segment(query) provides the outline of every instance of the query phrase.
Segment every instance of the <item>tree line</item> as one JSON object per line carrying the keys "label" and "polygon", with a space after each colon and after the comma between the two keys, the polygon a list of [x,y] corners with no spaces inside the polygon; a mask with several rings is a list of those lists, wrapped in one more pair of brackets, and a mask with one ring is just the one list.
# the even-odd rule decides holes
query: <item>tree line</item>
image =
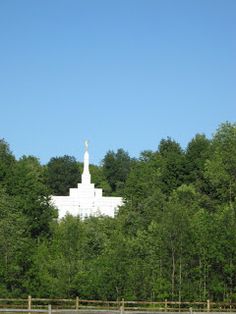
{"label": "tree line", "polygon": [[197,134],[184,149],[172,138],[161,139],[156,151],[141,151],[139,158],[132,158],[122,149],[107,152],[100,165],[91,165],[90,169],[93,182],[104,190],[106,195],[116,195],[123,196],[124,204],[113,219],[105,216],[88,218],[83,221],[78,217],[67,216],[58,222],[57,211],[50,203],[50,195],[67,195],[70,187],[75,187],[80,180],[83,165],[71,156],[53,157],[45,166],[34,156],[24,156],[17,160],[4,139],[0,140],[0,297],[25,296],[29,294],[39,297],[71,297],[78,296],[82,298],[112,300],[124,298],[128,300],[160,300],[195,301],[209,299],[219,301],[236,301],[236,129],[236,124],[227,122],[220,125],[210,140],[204,134]]}

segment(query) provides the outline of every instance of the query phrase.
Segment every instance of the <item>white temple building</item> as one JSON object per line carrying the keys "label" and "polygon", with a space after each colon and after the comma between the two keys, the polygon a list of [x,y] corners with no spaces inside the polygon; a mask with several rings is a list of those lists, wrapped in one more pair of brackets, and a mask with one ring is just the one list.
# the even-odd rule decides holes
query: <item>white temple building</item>
{"label": "white temple building", "polygon": [[122,197],[107,197],[103,196],[102,188],[95,188],[95,185],[91,181],[91,176],[89,170],[89,164],[88,141],[85,142],[84,164],[81,183],[78,183],[77,188],[70,188],[69,192],[69,196],[51,196],[51,199],[54,206],[58,208],[59,215],[59,219],[63,218],[67,213],[75,216],[79,216],[83,219],[90,216],[95,216],[106,215],[114,218],[115,213],[118,209],[123,203]]}

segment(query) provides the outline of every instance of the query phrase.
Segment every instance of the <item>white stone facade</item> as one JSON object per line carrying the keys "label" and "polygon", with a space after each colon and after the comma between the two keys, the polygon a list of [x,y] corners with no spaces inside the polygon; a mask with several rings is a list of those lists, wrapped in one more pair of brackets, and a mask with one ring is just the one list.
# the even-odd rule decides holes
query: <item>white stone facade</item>
{"label": "white stone facade", "polygon": [[91,184],[91,176],[89,170],[89,161],[88,144],[86,140],[85,144],[84,165],[82,176],[82,183],[78,183],[77,188],[70,188],[69,192],[69,196],[51,196],[51,199],[54,206],[58,208],[59,214],[59,219],[63,218],[67,213],[68,213],[74,216],[79,216],[83,219],[86,217],[93,216],[106,215],[114,218],[115,213],[118,209],[123,203],[122,197],[105,197],[101,194],[103,194],[102,189],[96,188],[92,182]]}

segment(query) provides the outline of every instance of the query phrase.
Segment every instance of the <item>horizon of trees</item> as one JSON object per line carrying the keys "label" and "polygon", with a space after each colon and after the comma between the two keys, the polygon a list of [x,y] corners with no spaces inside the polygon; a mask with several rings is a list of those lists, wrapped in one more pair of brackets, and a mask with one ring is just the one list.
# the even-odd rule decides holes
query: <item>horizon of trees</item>
{"label": "horizon of trees", "polygon": [[112,300],[124,298],[128,300],[193,300],[236,301],[236,124],[227,122],[220,125],[210,140],[203,134],[197,134],[188,144],[185,150],[173,139],[169,138],[161,140],[156,151],[141,151],[139,158],[132,158],[122,149],[107,152],[100,166],[91,165],[90,169],[93,182],[104,190],[105,195],[119,195],[124,197],[125,203],[119,210],[115,218],[105,217],[91,217],[84,220],[68,215],[62,220],[57,220],[57,211],[50,203],[50,194],[67,195],[69,188],[75,186],[80,180],[83,165],[72,156],[52,157],[46,165],[42,165],[35,156],[22,156],[18,161],[11,151],[8,142],[0,139],[0,297],[18,297],[30,294],[39,297],[72,297],[77,295],[82,298]]}

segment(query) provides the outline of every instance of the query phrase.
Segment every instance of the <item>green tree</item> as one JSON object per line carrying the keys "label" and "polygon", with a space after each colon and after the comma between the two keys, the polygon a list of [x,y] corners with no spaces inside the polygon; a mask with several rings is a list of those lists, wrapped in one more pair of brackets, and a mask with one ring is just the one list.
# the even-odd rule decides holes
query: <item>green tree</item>
{"label": "green tree", "polygon": [[103,171],[106,179],[110,185],[113,193],[118,193],[116,194],[122,193],[125,185],[126,180],[131,169],[133,161],[132,160],[127,152],[126,152],[122,149],[118,149],[117,152],[112,151],[108,151],[104,158],[102,162]]}
{"label": "green tree", "polygon": [[32,237],[33,238],[37,238],[43,236],[50,236],[51,232],[51,228],[50,226],[53,219],[57,217],[56,211],[50,204],[49,190],[45,185],[44,171],[37,158],[30,156],[23,156],[14,166],[12,173],[11,180],[9,180],[9,193],[14,196],[22,211],[25,216],[26,216],[28,225],[28,230]]}
{"label": "green tree", "polygon": [[232,205],[236,199],[236,124],[231,124],[227,122],[221,125],[218,129],[212,140],[212,151],[211,156],[207,162],[206,167],[205,176],[210,184],[212,197],[218,200],[219,203],[225,202]]}
{"label": "green tree", "polygon": [[140,158],[135,162],[130,172],[126,182],[125,189],[125,197],[133,206],[137,208],[142,201],[151,195],[152,195],[158,186],[157,184],[160,176],[160,171],[158,157],[155,152],[145,151],[140,154]]}
{"label": "green tree", "polygon": [[205,135],[197,134],[188,144],[186,151],[186,176],[187,182],[192,183],[194,183],[198,188],[202,188],[204,184],[204,175],[205,165],[206,161],[210,158],[211,152],[211,144],[210,140],[207,139]]}
{"label": "green tree", "polygon": [[7,181],[8,179],[11,175],[11,171],[13,166],[15,162],[15,158],[10,150],[8,143],[3,139],[0,139],[0,185],[7,187]]}
{"label": "green tree", "polygon": [[68,215],[55,226],[53,237],[50,242],[41,242],[37,249],[33,262],[33,274],[35,275],[35,279],[30,284],[30,289],[37,294],[40,290],[41,295],[51,297],[58,297],[62,296],[69,297],[77,295],[80,288],[75,285],[76,278],[83,269],[83,263],[82,259],[84,235],[84,226],[78,217],[73,217]]}
{"label": "green tree", "polygon": [[46,170],[47,179],[46,182],[51,191],[53,195],[69,195],[69,188],[76,187],[77,183],[81,181],[81,174],[80,169],[77,163],[75,158],[71,156],[66,155],[62,157],[55,157],[51,158],[47,165]]}
{"label": "green tree", "polygon": [[173,190],[182,185],[185,181],[185,156],[183,151],[178,143],[168,137],[167,139],[162,139],[158,147],[160,168],[160,174],[159,185],[163,193],[169,195]]}
{"label": "green tree", "polygon": [[101,166],[99,166],[91,164],[90,166],[91,180],[95,185],[98,188],[102,188],[103,190],[104,195],[110,195],[111,193],[111,188],[104,174],[103,169]]}
{"label": "green tree", "polygon": [[26,227],[26,222],[23,215],[16,202],[14,198],[10,197],[6,194],[4,190],[0,189],[0,287],[1,295],[10,296],[8,295],[19,296],[23,289],[24,269],[24,265],[26,264],[28,253],[27,255],[28,250],[25,233]]}

